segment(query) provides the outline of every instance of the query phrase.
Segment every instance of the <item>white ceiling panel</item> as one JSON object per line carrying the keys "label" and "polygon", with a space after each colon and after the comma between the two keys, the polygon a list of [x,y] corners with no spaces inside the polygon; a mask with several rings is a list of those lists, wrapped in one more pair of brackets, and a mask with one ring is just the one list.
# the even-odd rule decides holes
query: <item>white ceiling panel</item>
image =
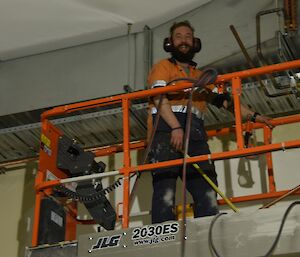
{"label": "white ceiling panel", "polygon": [[210,1],[211,0],[153,0],[151,1],[139,0],[36,0],[0,0],[0,60],[6,60],[53,50],[124,35],[128,34],[128,23],[132,23],[131,32],[137,32],[142,30],[144,26],[154,27],[169,20],[194,9]]}

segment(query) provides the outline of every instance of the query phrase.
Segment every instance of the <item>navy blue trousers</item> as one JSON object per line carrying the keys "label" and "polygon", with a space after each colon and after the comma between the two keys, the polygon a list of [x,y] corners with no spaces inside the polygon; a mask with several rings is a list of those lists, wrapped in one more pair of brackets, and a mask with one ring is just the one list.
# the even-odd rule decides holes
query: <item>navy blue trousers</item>
{"label": "navy blue trousers", "polygon": [[[175,204],[176,182],[178,177],[182,178],[182,166],[173,167],[152,170],[153,184],[152,211],[152,223],[158,223],[170,220],[175,220]],[[191,165],[187,165],[186,182],[186,188],[192,196],[194,202],[193,207],[194,213],[194,217],[200,217],[214,215],[218,213],[217,196],[215,192],[207,182],[203,178],[199,172]],[[151,150],[149,154],[149,159],[150,163],[160,162],[175,159],[182,158],[182,153],[177,152],[170,144],[170,133],[157,131],[152,144]],[[205,138],[193,136],[192,130],[189,145],[188,155],[193,156],[211,153]],[[197,163],[201,168],[211,179],[217,186],[217,177],[214,164],[211,162],[206,161]]]}

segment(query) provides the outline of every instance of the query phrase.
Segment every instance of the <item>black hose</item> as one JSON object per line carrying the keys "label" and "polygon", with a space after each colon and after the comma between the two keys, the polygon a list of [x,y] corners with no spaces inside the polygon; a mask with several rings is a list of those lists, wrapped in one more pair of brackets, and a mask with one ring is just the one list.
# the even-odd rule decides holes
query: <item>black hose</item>
{"label": "black hose", "polygon": [[[294,206],[300,204],[300,201],[296,201],[292,203],[291,203],[284,213],[280,226],[279,230],[275,239],[273,243],[268,251],[263,257],[267,257],[271,256],[272,253],[276,247],[279,241],[282,231],[284,225],[289,213]],[[208,242],[210,247],[215,255],[215,256],[220,257],[222,257],[221,256],[216,249],[216,248],[213,242],[213,237],[212,235],[213,227],[215,223],[218,218],[227,213],[220,213],[216,215],[211,222],[209,229]]]}
{"label": "black hose", "polygon": [[208,238],[208,242],[210,247],[215,255],[215,256],[220,257],[221,257],[216,249],[216,248],[213,242],[212,235],[213,227],[218,218],[223,215],[227,214],[228,213],[223,213],[221,212],[214,216],[214,217],[210,224]]}
{"label": "black hose", "polygon": [[300,201],[296,201],[289,205],[289,206],[285,212],[283,217],[281,223],[278,233],[272,245],[268,251],[264,256],[265,257],[269,257],[272,253],[276,247],[280,238],[283,227],[288,215],[291,210],[295,205],[300,204]]}
{"label": "black hose", "polygon": [[217,70],[210,68],[208,68],[202,71],[204,72],[200,75],[199,79],[194,82],[191,89],[187,105],[187,114],[185,130],[183,157],[182,181],[183,202],[182,207],[182,221],[183,227],[182,225],[181,242],[181,257],[185,257],[186,223],[186,171],[187,165],[186,158],[188,154],[189,142],[191,124],[192,116],[192,101],[193,97],[194,89],[199,92],[203,90],[206,85],[214,83],[217,77]]}

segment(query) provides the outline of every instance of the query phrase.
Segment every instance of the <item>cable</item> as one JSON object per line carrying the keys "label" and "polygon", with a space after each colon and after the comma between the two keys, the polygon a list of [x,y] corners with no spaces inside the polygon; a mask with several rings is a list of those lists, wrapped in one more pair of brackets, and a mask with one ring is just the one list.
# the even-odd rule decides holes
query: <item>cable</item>
{"label": "cable", "polygon": [[[182,177],[182,193],[183,197],[182,210],[182,221],[183,227],[182,225],[181,242],[181,257],[185,257],[185,250],[186,230],[186,171],[187,165],[186,158],[188,154],[189,143],[192,114],[191,109],[192,111],[192,101],[193,93],[195,86],[197,82],[193,83],[190,93],[187,105],[187,111],[184,138],[183,160]],[[201,80],[202,76],[201,75],[199,80]]]}
{"label": "cable", "polygon": [[213,84],[216,81],[218,73],[216,69],[211,68],[207,68],[205,69],[204,69],[202,74],[200,78],[195,82],[195,88],[198,88],[198,90],[204,88],[205,85]]}
{"label": "cable", "polygon": [[300,204],[300,201],[296,201],[289,205],[289,206],[285,212],[283,217],[281,223],[278,233],[271,247],[264,257],[269,257],[276,247],[278,242],[280,238],[283,227],[288,215],[291,210],[295,205]]}
{"label": "cable", "polygon": [[112,184],[104,189],[100,190],[95,193],[91,194],[81,194],[73,191],[69,189],[63,185],[59,185],[54,188],[57,190],[57,191],[62,193],[76,201],[78,201],[78,200],[85,203],[90,202],[101,199],[103,197],[107,194],[111,192],[121,185],[121,180],[124,178],[120,178],[117,180]]}
{"label": "cable", "polygon": [[182,225],[181,242],[181,257],[185,257],[185,253],[186,227],[186,174],[187,164],[186,160],[188,156],[189,141],[192,117],[192,106],[193,102],[192,101],[195,87],[197,91],[202,91],[206,85],[214,83],[217,77],[217,70],[210,68],[208,68],[202,71],[204,72],[200,75],[199,79],[194,82],[191,88],[187,105],[187,109],[184,140],[183,158],[182,179],[182,193],[183,197],[182,212],[182,221],[183,227]]}
{"label": "cable", "polygon": [[[291,203],[284,213],[280,226],[279,230],[275,239],[273,243],[268,251],[263,257],[267,257],[271,256],[272,253],[276,247],[280,238],[284,224],[291,210],[295,205],[300,204],[300,201],[296,201],[292,203]],[[215,246],[213,242],[212,235],[213,227],[215,223],[218,218],[227,213],[219,213],[219,214],[215,216],[211,223],[209,228],[209,232],[208,239],[209,245],[213,251],[213,252],[217,257],[221,257],[221,256],[217,251]]]}
{"label": "cable", "polygon": [[212,235],[213,227],[217,219],[221,216],[225,214],[226,214],[228,213],[221,212],[214,216],[214,217],[210,224],[208,238],[209,247],[210,247],[215,255],[215,256],[220,257],[221,257],[217,251],[212,239]]}
{"label": "cable", "polygon": [[178,78],[170,81],[165,85],[167,86],[173,83],[181,81],[185,81],[195,83],[198,81],[196,79],[185,77],[181,77],[183,78]]}

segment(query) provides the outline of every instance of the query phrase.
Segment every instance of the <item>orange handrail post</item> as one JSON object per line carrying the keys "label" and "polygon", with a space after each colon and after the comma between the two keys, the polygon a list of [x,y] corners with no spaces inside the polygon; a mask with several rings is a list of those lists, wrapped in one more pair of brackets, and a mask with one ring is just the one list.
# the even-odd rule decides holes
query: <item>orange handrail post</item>
{"label": "orange handrail post", "polygon": [[232,80],[232,92],[234,103],[235,121],[236,129],[235,127],[236,132],[237,146],[238,149],[243,149],[244,147],[244,142],[242,134],[243,131],[242,126],[241,106],[240,97],[242,90],[241,83],[241,79],[237,77],[234,77]]}
{"label": "orange handrail post", "polygon": [[39,169],[37,172],[37,174],[35,180],[35,188],[36,192],[35,201],[34,216],[32,236],[32,246],[36,246],[38,245],[39,223],[41,208],[41,202],[43,198],[45,195],[46,194],[42,191],[37,190],[36,187],[41,184],[43,184],[44,178],[45,178],[45,174]]}
{"label": "orange handrail post", "polygon": [[[267,168],[269,187],[269,192],[275,192],[276,190],[274,175],[273,167],[272,152],[268,152],[267,154],[266,152],[266,158]],[[263,130],[264,134],[264,144],[267,145],[271,144],[272,142],[272,131],[270,127],[264,126]]]}
{"label": "orange handrail post", "polygon": [[131,162],[130,153],[130,139],[129,126],[130,128],[129,121],[129,111],[130,103],[129,99],[126,98],[122,100],[123,118],[123,161],[124,165],[123,168],[124,176],[123,197],[123,208],[122,227],[124,228],[128,228],[129,224],[129,210],[130,180],[129,178]]}

